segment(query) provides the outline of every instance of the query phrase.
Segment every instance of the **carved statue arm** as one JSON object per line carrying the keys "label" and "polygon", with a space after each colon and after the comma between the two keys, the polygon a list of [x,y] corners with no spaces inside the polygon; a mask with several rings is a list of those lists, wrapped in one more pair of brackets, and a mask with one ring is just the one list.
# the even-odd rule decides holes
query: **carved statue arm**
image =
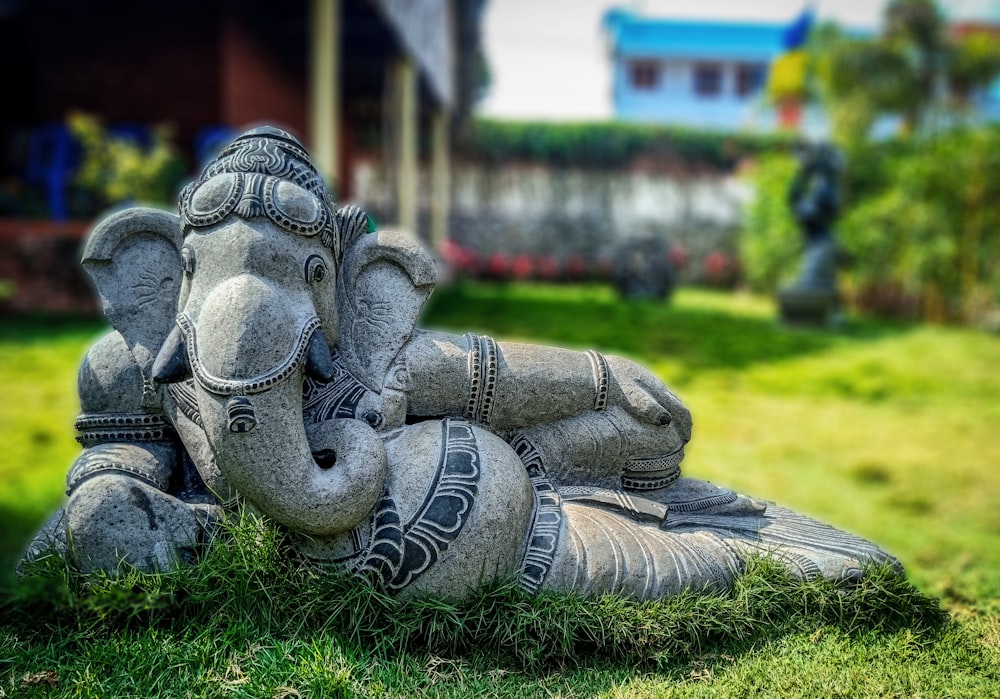
{"label": "carved statue arm", "polygon": [[462,336],[418,330],[402,352],[406,374],[404,383],[408,397],[408,413],[417,416],[461,415],[500,430],[512,429],[547,422],[591,410],[603,410],[611,405],[621,407],[640,421],[655,425],[669,424],[681,403],[655,376],[639,365],[618,356],[606,356],[594,351],[581,352],[551,347],[514,343],[497,343],[491,338],[470,333]]}
{"label": "carved statue arm", "polygon": [[162,491],[167,491],[177,468],[177,449],[174,431],[160,410],[143,404],[146,397],[145,382],[138,366],[121,335],[113,331],[99,341],[89,351],[79,371],[79,393],[83,414],[77,419],[77,427],[84,450],[69,472],[67,483],[71,492],[90,477],[99,473],[112,472],[139,479]]}

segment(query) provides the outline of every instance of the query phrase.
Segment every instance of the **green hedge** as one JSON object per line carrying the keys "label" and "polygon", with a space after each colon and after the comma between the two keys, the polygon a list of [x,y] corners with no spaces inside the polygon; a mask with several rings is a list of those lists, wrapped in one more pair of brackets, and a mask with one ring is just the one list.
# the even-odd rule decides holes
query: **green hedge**
{"label": "green hedge", "polygon": [[552,166],[612,169],[626,168],[640,157],[649,158],[659,166],[697,170],[729,171],[744,157],[777,150],[787,150],[794,144],[794,137],[783,134],[757,134],[696,130],[679,127],[610,122],[553,123],[549,122],[515,122],[492,120],[476,120],[457,146],[458,153],[467,158],[492,164],[528,161]]}

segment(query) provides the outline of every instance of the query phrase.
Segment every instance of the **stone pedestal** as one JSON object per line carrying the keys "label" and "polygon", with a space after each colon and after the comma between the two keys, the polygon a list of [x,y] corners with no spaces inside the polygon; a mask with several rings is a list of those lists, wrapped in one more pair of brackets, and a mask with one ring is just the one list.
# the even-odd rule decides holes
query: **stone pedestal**
{"label": "stone pedestal", "polygon": [[828,290],[790,287],[779,291],[778,298],[781,318],[783,322],[790,325],[805,326],[826,326],[834,323],[838,306],[836,293]]}
{"label": "stone pedestal", "polygon": [[806,325],[819,326],[833,324],[838,306],[838,297],[836,289],[836,270],[838,254],[837,246],[831,234],[827,232],[821,235],[817,235],[807,244],[799,277],[793,284],[779,291],[778,298],[781,318],[784,323],[791,325]]}

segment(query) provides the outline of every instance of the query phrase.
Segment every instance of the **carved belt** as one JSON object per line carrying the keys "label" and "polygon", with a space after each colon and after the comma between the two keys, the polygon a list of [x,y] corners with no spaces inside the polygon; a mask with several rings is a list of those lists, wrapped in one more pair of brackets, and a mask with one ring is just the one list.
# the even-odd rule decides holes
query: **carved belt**
{"label": "carved belt", "polygon": [[410,521],[403,524],[391,495],[386,493],[374,509],[372,534],[369,545],[353,568],[354,573],[372,580],[388,590],[397,591],[409,584],[436,563],[465,525],[470,515],[477,494],[481,470],[481,456],[472,426],[468,422],[458,419],[442,420],[442,449],[432,488],[421,507]]}

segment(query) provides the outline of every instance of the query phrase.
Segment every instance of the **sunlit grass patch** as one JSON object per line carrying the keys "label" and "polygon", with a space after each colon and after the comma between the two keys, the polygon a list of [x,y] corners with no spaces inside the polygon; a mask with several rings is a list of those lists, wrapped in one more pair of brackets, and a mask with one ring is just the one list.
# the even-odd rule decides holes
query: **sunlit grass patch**
{"label": "sunlit grass patch", "polygon": [[994,436],[1000,415],[1000,338],[977,330],[849,318],[839,330],[782,328],[770,298],[680,288],[670,302],[624,303],[605,287],[539,287],[524,285],[459,285],[438,294],[426,323],[457,329],[469,327],[497,335],[579,347],[593,346],[630,356],[653,368],[674,388],[694,414],[694,436],[684,464],[685,472],[784,504],[874,540],[903,559],[914,579],[928,590],[985,603],[1000,596],[1000,520],[994,494],[1000,490],[1000,443]]}

